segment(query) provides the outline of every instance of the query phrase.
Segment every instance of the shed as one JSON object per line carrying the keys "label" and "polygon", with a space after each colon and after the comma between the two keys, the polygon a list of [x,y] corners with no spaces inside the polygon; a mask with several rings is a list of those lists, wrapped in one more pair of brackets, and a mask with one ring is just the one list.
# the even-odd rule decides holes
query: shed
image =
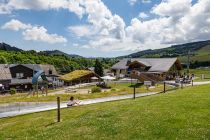
{"label": "shed", "polygon": [[65,85],[69,86],[72,85],[83,83],[88,83],[92,81],[91,79],[92,77],[96,77],[100,79],[99,80],[101,79],[99,75],[98,75],[92,71],[86,70],[76,70],[72,72],[71,72],[60,77],[60,80],[63,80]]}

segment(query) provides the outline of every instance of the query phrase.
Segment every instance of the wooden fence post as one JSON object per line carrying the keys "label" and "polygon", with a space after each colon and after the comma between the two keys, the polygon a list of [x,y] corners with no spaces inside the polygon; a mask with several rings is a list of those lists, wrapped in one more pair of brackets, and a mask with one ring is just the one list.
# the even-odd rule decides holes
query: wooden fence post
{"label": "wooden fence post", "polygon": [[193,85],[193,80],[191,81],[192,83],[192,87]]}
{"label": "wooden fence post", "polygon": [[166,91],[166,83],[164,81],[164,94]]}
{"label": "wooden fence post", "polygon": [[135,100],[136,96],[135,93],[136,95],[136,89],[134,84],[134,93],[133,97]]}
{"label": "wooden fence post", "polygon": [[60,97],[57,97],[57,122],[60,122]]}
{"label": "wooden fence post", "polygon": [[181,82],[181,89],[183,89],[183,82]]}

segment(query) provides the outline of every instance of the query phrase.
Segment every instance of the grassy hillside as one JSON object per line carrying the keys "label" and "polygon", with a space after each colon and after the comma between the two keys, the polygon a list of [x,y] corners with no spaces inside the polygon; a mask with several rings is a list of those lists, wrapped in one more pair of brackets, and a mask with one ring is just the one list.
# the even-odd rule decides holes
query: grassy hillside
{"label": "grassy hillside", "polygon": [[120,101],[103,103],[64,109],[61,110],[61,114],[62,122],[58,123],[55,123],[56,119],[56,111],[50,111],[26,115],[10,118],[0,119],[0,139],[15,139],[19,140],[26,139],[38,140],[53,139],[65,140],[72,139],[76,140],[83,139],[118,139],[122,140],[129,139],[210,139],[210,125],[209,121],[210,111],[210,93],[209,91],[210,85],[204,85],[202,86],[197,86],[176,90],[169,94],[163,94],[140,98],[134,100],[132,99]]}
{"label": "grassy hillside", "polygon": [[[187,55],[189,50],[191,54],[190,59],[190,61],[192,65],[192,67],[206,66],[210,65],[210,41],[208,40],[209,41],[204,41],[188,43],[179,45],[175,45],[167,48],[152,50],[147,50],[134,53],[123,57],[130,57],[135,58],[139,57],[148,58],[156,58],[173,57],[178,57],[181,61],[182,63],[186,63],[187,61]],[[120,58],[122,58],[121,56]]]}
{"label": "grassy hillside", "polygon": [[[191,52],[194,53],[190,56],[190,60],[193,62],[197,61],[201,62],[210,61],[210,45],[207,45],[203,47],[198,50]],[[180,56],[180,60],[184,61],[182,62],[187,62],[187,56]]]}

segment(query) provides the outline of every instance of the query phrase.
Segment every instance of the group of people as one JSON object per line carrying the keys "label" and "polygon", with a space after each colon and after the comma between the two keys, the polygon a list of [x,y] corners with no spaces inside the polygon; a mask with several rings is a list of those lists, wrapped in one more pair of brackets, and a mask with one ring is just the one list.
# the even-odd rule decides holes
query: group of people
{"label": "group of people", "polygon": [[181,83],[179,82],[185,83],[189,83],[194,79],[195,75],[193,74],[190,76],[185,74],[177,77],[176,78],[176,83]]}

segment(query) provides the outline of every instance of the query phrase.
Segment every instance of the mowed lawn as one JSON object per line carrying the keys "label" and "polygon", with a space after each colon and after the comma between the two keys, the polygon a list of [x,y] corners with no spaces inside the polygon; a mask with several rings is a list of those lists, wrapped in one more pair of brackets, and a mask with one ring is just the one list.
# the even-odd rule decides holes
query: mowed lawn
{"label": "mowed lawn", "polygon": [[210,85],[204,85],[200,86],[195,86],[168,92],[168,93],[139,98],[135,100],[132,99],[119,101],[102,103],[85,106],[74,107],[72,108],[62,109],[61,114],[62,122],[56,124],[56,110],[20,116],[17,117],[0,119],[0,139],[18,139],[22,140],[26,139],[29,140],[33,139],[42,140],[50,139],[57,140],[97,139],[108,139],[106,140],[115,139],[123,140],[130,139],[205,139],[210,139]]}

